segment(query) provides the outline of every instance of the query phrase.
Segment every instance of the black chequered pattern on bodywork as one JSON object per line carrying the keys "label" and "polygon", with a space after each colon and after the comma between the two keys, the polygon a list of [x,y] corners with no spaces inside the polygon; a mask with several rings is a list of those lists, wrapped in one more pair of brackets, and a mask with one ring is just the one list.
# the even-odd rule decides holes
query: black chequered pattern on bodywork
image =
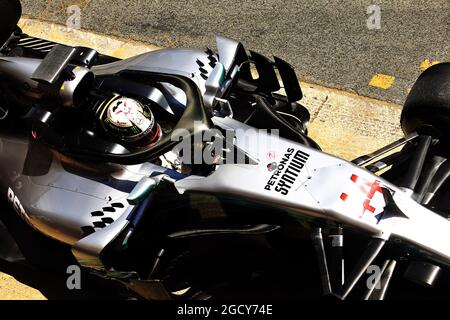
{"label": "black chequered pattern on bodywork", "polygon": [[206,64],[207,66],[208,64],[213,70],[217,63],[217,60],[212,51],[208,48],[205,52],[208,56],[207,57],[208,61],[202,61],[199,59],[196,60],[197,65],[199,66],[200,76],[201,77],[205,80],[207,80],[209,71],[205,69]]}
{"label": "black chequered pattern on bodywork", "polygon": [[93,233],[99,229],[101,229],[114,222],[115,218],[109,215],[115,213],[116,213],[116,209],[121,209],[125,207],[123,203],[117,202],[109,204],[111,206],[104,207],[100,210],[91,212],[91,216],[93,221],[91,225],[80,227],[83,232],[84,236],[87,236]]}

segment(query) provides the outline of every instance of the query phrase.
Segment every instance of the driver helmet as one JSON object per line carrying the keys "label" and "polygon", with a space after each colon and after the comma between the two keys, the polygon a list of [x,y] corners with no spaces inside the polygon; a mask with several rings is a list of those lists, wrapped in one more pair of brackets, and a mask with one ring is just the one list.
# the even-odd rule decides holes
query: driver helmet
{"label": "driver helmet", "polygon": [[157,122],[150,108],[150,105],[129,97],[118,95],[114,95],[103,101],[99,109],[99,117],[101,126],[106,135],[118,141],[126,147],[146,147],[154,144],[160,140],[161,136],[161,127]]}

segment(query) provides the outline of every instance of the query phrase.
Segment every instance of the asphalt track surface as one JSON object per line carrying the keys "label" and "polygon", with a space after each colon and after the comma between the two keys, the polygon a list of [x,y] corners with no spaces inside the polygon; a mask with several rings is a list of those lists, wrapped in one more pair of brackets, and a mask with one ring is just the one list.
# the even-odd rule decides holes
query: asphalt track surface
{"label": "asphalt track surface", "polygon": [[[277,55],[294,65],[301,80],[401,104],[414,81],[421,72],[420,68],[436,61],[450,61],[450,0],[412,1],[348,0],[343,1],[309,0],[254,0],[232,1],[198,0],[183,1],[175,0],[134,0],[128,1],[106,0],[22,0],[24,14],[37,18],[65,24],[70,16],[66,8],[75,4],[81,8],[81,28],[143,41],[163,47],[215,47],[214,34],[220,34],[240,40],[246,47],[267,55]],[[378,5],[380,9],[380,29],[368,30],[367,21],[376,21],[373,11],[367,13],[369,5]],[[371,83],[375,86],[368,85],[376,74],[382,74]]]}

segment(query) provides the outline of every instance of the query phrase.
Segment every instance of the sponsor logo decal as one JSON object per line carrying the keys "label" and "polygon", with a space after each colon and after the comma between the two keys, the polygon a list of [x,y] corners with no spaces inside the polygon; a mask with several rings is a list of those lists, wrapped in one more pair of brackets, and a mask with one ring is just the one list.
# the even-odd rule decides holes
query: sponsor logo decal
{"label": "sponsor logo decal", "polygon": [[30,223],[29,221],[30,219],[23,207],[20,201],[11,188],[8,188],[8,194],[7,192],[8,201],[10,202],[14,209],[21,218],[28,223]]}
{"label": "sponsor logo decal", "polygon": [[267,166],[268,170],[273,173],[269,180],[267,182],[264,188],[265,190],[272,191],[273,190],[283,195],[287,195],[292,187],[307,161],[310,155],[300,150],[296,150],[293,148],[288,148],[286,152],[278,163],[274,162],[270,163]]}
{"label": "sponsor logo decal", "polygon": [[267,154],[267,158],[270,160],[276,160],[277,156],[275,152],[273,151],[269,151]]}
{"label": "sponsor logo decal", "polygon": [[371,221],[376,220],[377,225],[382,220],[388,219],[394,217],[399,217],[409,219],[407,215],[398,207],[393,198],[394,191],[383,185],[380,180],[376,179],[373,182],[353,174],[350,178],[353,188],[341,193],[340,198],[343,202],[354,208],[359,215],[359,218]]}
{"label": "sponsor logo decal", "polygon": [[359,218],[370,221],[374,221],[373,218],[378,223],[386,206],[386,202],[382,187],[380,180],[377,179],[370,181],[355,174],[352,174],[350,178],[352,183],[346,192],[341,192],[340,198],[343,202],[349,205],[358,214]]}
{"label": "sponsor logo decal", "polygon": [[[353,174],[350,179],[354,183],[359,187],[361,191],[366,197],[362,204],[363,208],[363,214],[367,211],[375,214],[376,208],[370,204],[376,192],[383,193],[380,184],[380,180],[375,180],[374,182],[370,182],[357,176],[357,175]],[[349,195],[343,192],[340,197],[344,201],[346,201]]]}
{"label": "sponsor logo decal", "polygon": [[267,166],[267,169],[271,172],[277,169],[277,163],[275,162],[271,162],[273,163],[269,163]]}

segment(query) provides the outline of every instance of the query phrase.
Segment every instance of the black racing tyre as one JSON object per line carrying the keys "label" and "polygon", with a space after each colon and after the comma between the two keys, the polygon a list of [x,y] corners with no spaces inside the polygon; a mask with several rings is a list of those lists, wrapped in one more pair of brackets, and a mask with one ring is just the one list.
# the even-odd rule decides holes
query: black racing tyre
{"label": "black racing tyre", "polygon": [[450,62],[435,64],[423,72],[416,81],[408,95],[401,114],[401,125],[405,135],[415,131],[424,134],[430,134],[434,136],[447,136],[450,132]]}
{"label": "black racing tyre", "polygon": [[22,10],[21,5],[19,0],[1,0],[0,3],[0,48],[6,42],[13,32],[21,16]]}

